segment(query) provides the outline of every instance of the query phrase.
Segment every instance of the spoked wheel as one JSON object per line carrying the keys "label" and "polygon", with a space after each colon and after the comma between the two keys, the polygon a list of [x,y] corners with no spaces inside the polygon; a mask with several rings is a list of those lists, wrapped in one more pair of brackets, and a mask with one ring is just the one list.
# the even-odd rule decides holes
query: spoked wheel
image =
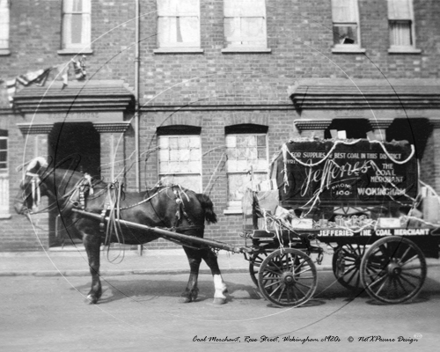
{"label": "spoked wheel", "polygon": [[359,290],[361,288],[360,269],[361,262],[366,250],[366,245],[357,245],[347,244],[342,246],[338,246],[334,252],[332,259],[332,264],[333,272],[338,282],[343,286],[348,289],[355,291]]}
{"label": "spoked wheel", "polygon": [[258,287],[258,276],[261,265],[264,260],[265,260],[269,253],[264,249],[260,249],[258,252],[253,254],[250,260],[249,265],[249,270],[251,278],[255,285]]}
{"label": "spoked wheel", "polygon": [[317,275],[315,265],[309,256],[300,250],[288,248],[286,249],[279,249],[271,253],[267,257],[262,263],[259,272],[259,284],[260,290],[264,297],[271,302],[279,306],[298,306],[307,302],[313,295],[317,286]]}
{"label": "spoked wheel", "polygon": [[374,243],[367,251],[361,263],[361,279],[365,289],[371,297],[383,302],[393,304],[405,302],[415,297],[420,291],[425,280],[427,271],[426,262],[424,255],[418,247],[411,241],[405,238],[399,237],[385,237]]}

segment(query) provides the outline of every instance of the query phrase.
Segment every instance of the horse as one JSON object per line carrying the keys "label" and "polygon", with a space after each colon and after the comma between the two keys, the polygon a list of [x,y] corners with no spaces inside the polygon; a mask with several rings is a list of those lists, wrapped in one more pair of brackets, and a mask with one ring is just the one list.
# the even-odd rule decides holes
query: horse
{"label": "horse", "polygon": [[[115,242],[138,245],[153,241],[161,237],[153,231],[142,231],[120,226],[117,220],[106,224],[79,214],[75,209],[81,209],[89,213],[98,214],[104,218],[115,218],[148,226],[169,229],[178,233],[203,238],[205,221],[209,224],[218,222],[214,210],[212,201],[207,195],[194,192],[176,185],[160,186],[141,192],[125,192],[120,185],[107,183],[76,171],[51,167],[44,157],[36,157],[28,163],[21,182],[19,195],[14,208],[18,214],[29,215],[36,206],[41,196],[48,196],[50,205],[57,206],[62,217],[67,224],[76,228],[81,237],[87,254],[90,274],[92,279],[90,290],[86,300],[91,304],[97,303],[102,294],[102,290],[99,271],[100,265],[100,249],[102,244],[108,245]],[[191,268],[187,285],[179,300],[184,303],[196,301],[199,289],[197,284],[200,264],[203,259],[211,270],[215,290],[213,304],[225,304],[227,289],[220,271],[216,254],[207,246],[193,245],[189,242],[181,242]]]}

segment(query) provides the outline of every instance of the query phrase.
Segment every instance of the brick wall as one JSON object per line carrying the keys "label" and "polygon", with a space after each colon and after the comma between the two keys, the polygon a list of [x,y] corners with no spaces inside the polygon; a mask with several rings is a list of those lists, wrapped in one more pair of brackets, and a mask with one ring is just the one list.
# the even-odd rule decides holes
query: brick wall
{"label": "brick wall", "polygon": [[[222,1],[201,0],[201,40],[202,54],[156,54],[152,51],[157,48],[156,25],[156,2],[151,0],[141,1],[140,68],[141,143],[140,154],[141,186],[150,187],[157,183],[156,132],[158,122],[169,118],[190,124],[192,120],[201,121],[203,161],[203,187],[213,200],[219,219],[218,224],[207,227],[207,235],[226,241],[237,243],[242,241],[237,235],[241,227],[241,215],[223,215],[227,201],[226,174],[223,163],[224,127],[229,124],[268,121],[269,155],[276,152],[282,143],[298,133],[293,128],[293,120],[299,118],[289,99],[288,88],[301,78],[337,78],[368,79],[410,78],[420,84],[424,78],[440,78],[440,2],[435,0],[415,0],[414,5],[417,48],[422,50],[420,54],[388,54],[387,10],[386,0],[360,0],[361,42],[366,54],[332,54],[332,27],[330,0],[281,0],[267,2],[267,40],[271,53],[222,53],[223,39]],[[0,78],[9,78],[34,70],[64,63],[74,55],[59,55],[61,32],[61,2],[48,0],[35,1],[15,0],[11,4],[10,56],[0,56]],[[135,40],[134,2],[130,0],[100,0],[92,2],[92,54],[86,56],[88,79],[99,80],[121,79],[134,88]],[[0,250],[33,250],[41,247],[31,228],[22,218],[13,214],[10,220],[0,220],[2,241]],[[23,161],[23,153],[34,155],[33,140],[23,152],[24,138],[15,124],[22,116],[1,110],[0,119],[6,123],[10,138],[10,173]],[[434,133],[429,140],[422,163],[423,179],[440,189],[438,182],[440,158]],[[134,131],[130,128],[117,152],[117,157],[125,160],[125,180],[131,189],[135,188],[134,145]],[[101,135],[101,161],[107,164],[109,152],[109,135]],[[47,136],[39,136],[38,153],[47,154]],[[11,198],[17,191],[16,179],[11,175]],[[173,246],[164,240],[150,245],[155,248]],[[170,107],[165,111],[156,111],[160,107]],[[109,177],[109,170],[105,169],[104,176]],[[252,109],[242,107],[253,104]]]}

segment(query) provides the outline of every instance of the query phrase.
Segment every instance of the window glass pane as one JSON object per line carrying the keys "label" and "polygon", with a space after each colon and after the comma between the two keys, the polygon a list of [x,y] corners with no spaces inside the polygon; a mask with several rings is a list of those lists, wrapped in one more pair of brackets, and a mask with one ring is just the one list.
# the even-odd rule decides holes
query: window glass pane
{"label": "window glass pane", "polygon": [[[268,159],[266,135],[250,134],[230,134],[225,137],[227,158],[228,188],[228,201],[230,207],[240,207],[242,198],[247,188],[251,188],[255,186],[263,180],[267,179]],[[255,175],[251,180],[251,174]]]}
{"label": "window glass pane", "polygon": [[7,152],[5,151],[0,151],[0,163],[6,163],[7,159]]}
{"label": "window glass pane", "polygon": [[411,21],[390,21],[390,44],[393,46],[412,46],[411,27]]}
{"label": "window glass pane", "polygon": [[242,0],[238,1],[228,0],[224,2],[224,29],[225,41],[228,46],[266,47],[266,30],[265,7],[265,1],[259,0],[258,1]]}
{"label": "window glass pane", "polygon": [[63,48],[84,48],[84,46],[89,46],[91,42],[91,19],[90,15],[91,9],[91,0],[69,0],[67,1],[63,1],[63,19],[62,28]]}
{"label": "window glass pane", "polygon": [[187,46],[189,47],[200,46],[199,19],[199,0],[158,0],[158,43],[159,47],[172,47]]}
{"label": "window glass pane", "polygon": [[9,48],[9,10],[8,1],[6,0],[0,0],[0,49],[5,49]]}
{"label": "window glass pane", "polygon": [[357,31],[357,26],[353,25],[352,26],[348,25],[333,25],[333,30],[334,44],[358,44]]}
{"label": "window glass pane", "polygon": [[411,8],[411,0],[388,0],[388,13],[389,19],[403,19],[405,20],[412,19]]}
{"label": "window glass pane", "polygon": [[82,15],[80,14],[73,14],[71,20],[71,38],[70,42],[73,44],[80,44],[82,41]]}
{"label": "window glass pane", "polygon": [[240,202],[242,199],[245,192],[247,188],[255,189],[256,185],[257,185],[262,181],[267,179],[267,174],[253,173],[253,181],[250,174],[232,174],[228,175],[228,202]]}
{"label": "window glass pane", "polygon": [[334,23],[357,23],[357,7],[356,0],[332,0],[332,17]]}
{"label": "window glass pane", "polygon": [[82,4],[83,0],[74,0],[73,5],[73,11],[76,12],[82,12]]}
{"label": "window glass pane", "polygon": [[196,185],[192,185],[189,183],[185,187],[191,186],[191,189],[200,189],[201,185],[201,149],[200,136],[191,136],[185,135],[183,136],[159,136],[158,141],[159,151],[158,155],[159,159],[159,170],[160,178],[162,179],[166,178],[167,182],[173,182],[177,183],[177,181],[187,182],[196,179]]}
{"label": "window glass pane", "polygon": [[3,139],[5,138],[1,139],[0,140],[0,150],[4,150],[7,149],[7,139]]}

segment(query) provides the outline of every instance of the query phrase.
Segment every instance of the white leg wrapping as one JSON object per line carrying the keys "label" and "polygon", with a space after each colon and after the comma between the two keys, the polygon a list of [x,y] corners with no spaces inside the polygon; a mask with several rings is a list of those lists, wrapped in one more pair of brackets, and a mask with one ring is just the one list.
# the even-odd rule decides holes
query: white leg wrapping
{"label": "white leg wrapping", "polygon": [[214,298],[221,298],[226,299],[226,297],[224,294],[227,290],[226,284],[224,282],[222,278],[222,276],[217,274],[218,275],[213,275],[214,284],[215,290]]}

